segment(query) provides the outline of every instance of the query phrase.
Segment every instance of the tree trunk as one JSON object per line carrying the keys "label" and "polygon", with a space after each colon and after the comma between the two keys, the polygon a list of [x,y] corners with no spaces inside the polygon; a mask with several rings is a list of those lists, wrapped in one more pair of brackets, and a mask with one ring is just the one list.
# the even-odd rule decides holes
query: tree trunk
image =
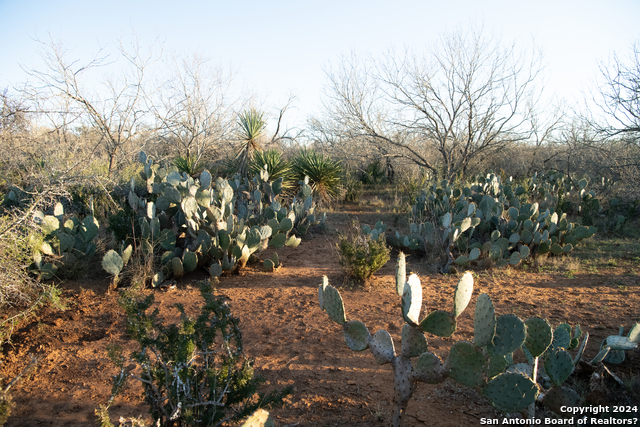
{"label": "tree trunk", "polygon": [[109,159],[108,178],[110,178],[112,177],[112,173],[115,166],[115,161],[117,152],[116,151],[118,150],[113,150],[113,151],[109,153]]}

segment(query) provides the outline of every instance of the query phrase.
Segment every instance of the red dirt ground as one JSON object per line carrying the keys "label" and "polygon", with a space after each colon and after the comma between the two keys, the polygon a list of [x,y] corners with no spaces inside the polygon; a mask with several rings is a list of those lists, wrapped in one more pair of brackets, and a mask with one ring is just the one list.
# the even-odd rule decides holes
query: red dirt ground
{"label": "red dirt ground", "polygon": [[[388,365],[378,366],[369,352],[353,353],[344,344],[341,329],[318,308],[317,289],[323,274],[335,285],[343,283],[336,249],[337,233],[307,235],[298,248],[278,250],[283,267],[274,273],[264,272],[260,264],[250,265],[239,275],[223,278],[215,291],[229,298],[233,314],[240,318],[246,354],[255,359],[256,372],[266,377],[270,385],[294,385],[296,391],[284,407],[272,411],[277,426],[389,426],[393,410],[392,370]],[[45,310],[14,333],[11,343],[2,348],[0,376],[11,379],[25,367],[30,353],[42,356],[38,370],[13,388],[14,410],[6,426],[96,426],[94,410],[111,396],[111,376],[117,372],[107,357],[106,345],[117,343],[129,349],[134,349],[124,330],[124,315],[117,303],[117,292],[105,293],[110,280],[101,273],[99,278],[61,283],[68,307],[66,311]],[[458,329],[452,338],[429,338],[430,348],[444,359],[453,341],[473,338],[473,313],[476,296],[486,291],[492,298],[498,314],[513,313],[524,319],[534,316],[546,317],[554,326],[562,322],[578,323],[591,334],[585,358],[594,357],[603,338],[639,320],[640,280],[632,269],[612,268],[605,273],[568,275],[562,272],[535,273],[519,270],[480,272],[476,279],[472,302],[459,320]],[[439,385],[420,384],[408,408],[405,426],[477,426],[482,418],[496,419],[502,417],[484,398],[474,391],[449,380]],[[368,290],[340,288],[348,318],[362,320],[371,332],[386,328],[398,346],[403,323],[394,286],[394,258],[377,274]],[[424,310],[442,309],[451,311],[457,277],[428,274],[418,258],[408,257],[409,269],[420,274],[424,291]],[[173,291],[145,290],[154,293],[162,316],[177,318],[174,303],[183,303],[188,312],[196,313],[201,300],[196,282],[200,278],[186,277]],[[148,414],[141,396],[141,388],[131,387],[120,395],[111,409],[111,419]],[[630,396],[637,397],[640,354],[629,350],[627,360],[614,370],[630,384]],[[383,215],[344,211],[329,215],[329,226],[335,230],[346,227],[352,215],[358,215],[363,223],[372,223]]]}

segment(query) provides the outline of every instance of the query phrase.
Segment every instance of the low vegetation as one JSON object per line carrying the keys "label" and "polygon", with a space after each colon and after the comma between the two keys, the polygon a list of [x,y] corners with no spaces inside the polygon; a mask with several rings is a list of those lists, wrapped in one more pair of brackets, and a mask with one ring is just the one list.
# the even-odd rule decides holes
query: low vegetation
{"label": "low vegetation", "polygon": [[[204,302],[198,317],[189,317],[181,305],[175,306],[182,316],[179,324],[165,325],[158,318],[158,309],[150,311],[154,301],[153,294],[142,301],[126,295],[120,299],[127,316],[128,333],[139,345],[139,349],[126,356],[120,347],[110,347],[109,356],[119,370],[114,379],[112,397],[96,411],[100,424],[104,427],[113,426],[107,412],[129,380],[139,381],[144,386],[144,396],[156,425],[164,427],[183,426],[221,426],[247,417],[259,409],[281,405],[284,398],[292,393],[291,387],[264,393],[256,393],[263,379],[254,376],[253,363],[243,355],[242,335],[239,326],[239,320],[232,316],[224,298],[213,294],[211,285],[205,282],[201,287],[201,294]],[[130,367],[129,362],[133,362],[136,368]],[[136,367],[142,370],[138,375]]]}
{"label": "low vegetation", "polygon": [[[399,254],[396,287],[405,324],[397,353],[389,332],[381,330],[372,335],[359,320],[347,320],[340,292],[325,279],[319,290],[321,308],[342,327],[347,346],[355,351],[371,350],[377,362],[394,366],[395,426],[400,424],[417,382],[438,383],[448,377],[483,394],[502,412],[523,412],[532,417],[541,406],[557,412],[559,401],[576,405],[582,397],[572,383],[581,371],[593,379],[624,359],[639,340],[638,325],[608,334],[595,358],[586,361],[582,356],[589,335],[571,320],[555,325],[537,316],[524,320],[513,314],[496,315],[492,300],[485,292],[476,298],[473,342],[456,341],[443,362],[428,346],[424,333],[447,339],[456,331],[458,317],[471,301],[475,275],[510,275],[559,270],[562,281],[623,266],[625,276],[638,276],[640,149],[637,121],[637,85],[624,85],[638,80],[639,64],[615,64],[621,73],[604,81],[605,121],[549,114],[546,122],[528,108],[536,62],[508,65],[516,57],[474,34],[450,38],[430,59],[452,71],[450,84],[416,55],[396,62],[347,60],[328,75],[330,82],[324,115],[310,119],[304,130],[284,129],[282,119],[290,104],[279,110],[274,132],[269,126],[268,114],[245,103],[228,103],[223,80],[207,83],[204,63],[195,62],[174,70],[182,85],[162,84],[163,90],[145,90],[142,56],[122,52],[138,79],[118,89],[115,78],[102,101],[83,92],[83,64],[67,61],[59,45],[51,43],[46,70],[31,71],[37,81],[18,94],[3,92],[0,127],[0,341],[8,352],[11,334],[42,308],[64,308],[60,293],[69,278],[102,279],[112,282],[103,291],[121,295],[131,337],[140,347],[132,353],[113,347],[109,354],[118,369],[111,400],[97,410],[103,426],[110,425],[109,410],[128,378],[141,381],[152,418],[160,425],[232,425],[262,407],[281,402],[290,389],[255,395],[260,382],[243,350],[240,328],[226,303],[204,284],[202,312],[193,319],[180,306],[181,323],[167,326],[151,309],[156,288],[166,289],[200,272],[214,285],[253,266],[277,278],[285,259],[317,232],[332,239],[330,256],[338,257],[351,293],[379,279],[394,250]],[[435,309],[420,320],[423,290],[417,275],[406,275],[406,252],[417,270],[460,276],[451,313]],[[349,217],[354,204],[367,211],[366,223],[335,230],[325,213]],[[0,426],[11,408],[10,389],[20,375],[0,387]],[[139,291],[152,293],[145,301],[131,295]],[[628,282],[618,281],[616,289],[627,293]],[[265,411],[257,411],[254,418],[267,422]],[[530,78],[522,80],[517,71],[526,69]]]}
{"label": "low vegetation", "polygon": [[[573,328],[565,322],[553,329],[547,320],[534,317],[525,321],[512,314],[497,316],[491,298],[485,293],[478,296],[475,306],[473,343],[463,340],[454,343],[445,361],[429,350],[424,332],[441,337],[451,337],[456,330],[458,317],[466,308],[472,298],[474,281],[471,272],[466,272],[460,279],[453,295],[453,312],[433,310],[420,320],[423,302],[421,285],[418,276],[414,274],[407,278],[405,254],[400,253],[396,268],[396,289],[401,301],[401,310],[404,321],[401,346],[397,352],[390,334],[385,330],[379,330],[372,336],[364,324],[356,319],[348,321],[343,301],[339,291],[329,284],[325,275],[319,289],[319,304],[332,320],[343,328],[345,344],[353,351],[370,350],[379,365],[391,364],[394,372],[394,398],[395,410],[392,422],[393,427],[403,426],[403,417],[418,382],[434,384],[443,382],[448,376],[463,385],[480,390],[497,409],[506,413],[527,412],[529,418],[534,419],[537,400],[561,416],[565,414],[564,406],[579,407],[583,398],[574,390],[563,385],[578,368],[591,373],[595,382],[601,377],[603,368],[600,362],[621,363],[625,357],[625,350],[635,349],[640,341],[640,324],[636,323],[626,337],[621,330],[619,335],[606,338],[601,345],[601,351],[589,362],[581,360],[589,335],[585,335],[581,343],[582,332],[578,324]],[[524,354],[528,363],[514,363],[514,353],[518,350]],[[568,352],[577,349],[574,357]]]}
{"label": "low vegetation", "polygon": [[347,282],[352,279],[360,283],[366,283],[374,273],[384,266],[390,259],[390,250],[387,246],[384,232],[387,227],[379,221],[373,228],[366,225],[360,227],[359,222],[355,221],[345,235],[341,236],[337,245],[340,259],[340,263],[344,269]]}

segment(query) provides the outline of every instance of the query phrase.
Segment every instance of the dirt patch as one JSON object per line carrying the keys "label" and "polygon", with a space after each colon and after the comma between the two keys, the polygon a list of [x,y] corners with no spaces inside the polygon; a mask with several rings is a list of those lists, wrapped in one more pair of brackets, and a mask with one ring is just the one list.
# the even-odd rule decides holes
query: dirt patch
{"label": "dirt patch", "polygon": [[[320,426],[384,426],[389,424],[393,410],[392,372],[388,365],[378,366],[369,352],[357,353],[350,351],[344,343],[341,330],[317,306],[317,288],[323,274],[328,276],[332,284],[342,283],[335,247],[336,233],[310,235],[298,248],[279,250],[283,267],[274,273],[264,272],[260,264],[250,265],[240,275],[223,278],[215,291],[228,297],[234,315],[240,318],[246,354],[255,359],[256,371],[267,379],[267,386],[295,385],[295,392],[285,407],[272,411],[277,425]],[[108,279],[61,284],[69,308],[65,311],[45,311],[13,334],[13,343],[3,346],[1,372],[4,378],[11,378],[27,364],[29,353],[40,355],[41,362],[37,371],[13,389],[14,409],[7,426],[80,426],[95,425],[94,409],[110,397],[112,376],[116,371],[107,357],[106,345],[116,343],[130,349],[134,348],[125,333],[123,313],[117,303],[117,291],[107,295]],[[593,358],[605,336],[617,333],[619,327],[639,321],[640,281],[637,275],[619,267],[600,274],[565,274],[561,272],[493,271],[478,274],[471,304],[463,314],[453,338],[429,338],[429,345],[434,352],[444,358],[453,342],[473,338],[473,312],[476,296],[485,291],[491,296],[499,314],[514,313],[524,319],[534,316],[546,317],[554,326],[561,322],[578,323],[591,334],[585,358]],[[485,399],[473,391],[448,380],[440,385],[420,384],[409,406],[406,426],[480,426],[480,418],[496,418],[500,416]],[[389,263],[377,273],[369,290],[341,288],[348,318],[362,320],[372,333],[382,328],[389,331],[397,345],[403,323],[394,284],[394,262]],[[415,257],[409,257],[409,269],[421,274],[425,310],[452,310],[452,294],[458,278],[424,274],[425,269]],[[151,290],[164,317],[176,316],[175,303],[183,303],[188,312],[196,313],[201,300],[196,282],[201,278],[189,276],[170,291]],[[112,418],[148,415],[139,387],[131,387],[122,393],[111,410]],[[640,357],[637,351],[630,351],[626,361],[614,370],[628,381],[631,394],[640,370]],[[346,213],[330,215],[332,227],[344,227],[351,221]],[[360,213],[360,222],[367,223],[366,214]]]}

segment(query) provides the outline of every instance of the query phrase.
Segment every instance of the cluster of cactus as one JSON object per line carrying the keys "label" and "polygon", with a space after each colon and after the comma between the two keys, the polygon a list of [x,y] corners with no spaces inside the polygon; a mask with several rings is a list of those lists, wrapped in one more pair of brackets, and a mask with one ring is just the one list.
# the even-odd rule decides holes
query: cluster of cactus
{"label": "cluster of cactus", "polygon": [[[580,402],[574,390],[561,386],[573,372],[578,362],[599,364],[618,341],[610,340],[590,363],[581,360],[588,338],[588,333],[580,344],[581,331],[579,325],[572,331],[571,325],[564,323],[553,329],[545,319],[531,318],[525,321],[514,315],[508,314],[497,317],[491,298],[486,294],[481,294],[476,301],[474,317],[474,342],[462,341],[454,343],[445,362],[429,350],[425,332],[441,337],[449,337],[455,332],[458,318],[470,302],[473,291],[473,276],[469,271],[460,278],[454,293],[453,312],[434,310],[421,320],[422,302],[422,289],[419,278],[414,274],[407,278],[405,255],[400,253],[396,269],[396,290],[401,299],[401,312],[405,322],[401,334],[401,349],[397,352],[391,335],[385,330],[379,330],[372,336],[364,324],[357,320],[347,320],[342,298],[338,290],[329,284],[325,275],[319,289],[320,308],[334,321],[342,326],[346,345],[355,352],[370,349],[378,364],[391,364],[394,372],[394,401],[396,406],[393,421],[395,427],[401,425],[404,412],[418,382],[439,383],[449,377],[463,385],[478,389],[498,409],[505,412],[525,412],[533,418],[537,399],[557,413],[566,402]],[[513,354],[519,349],[525,356],[528,363],[514,363]],[[579,347],[576,357],[572,357],[568,351]],[[638,326],[632,334],[634,340],[640,330]]]}
{"label": "cluster of cactus", "polygon": [[380,236],[384,236],[386,229],[386,225],[381,221],[377,221],[373,227],[366,225],[362,226],[362,234],[369,236],[371,240],[378,240]]}
{"label": "cluster of cactus", "polygon": [[[557,210],[558,205],[562,203],[562,196],[557,194],[564,191],[559,177],[537,181],[539,177],[535,176],[524,186],[503,185],[499,176],[491,174],[486,177],[479,177],[469,186],[457,189],[444,180],[439,187],[434,184],[430,192],[424,191],[412,208],[413,221],[410,225],[410,234],[403,236],[396,232],[396,240],[398,245],[412,251],[419,250],[426,252],[437,246],[445,247],[449,260],[443,270],[448,271],[453,264],[464,267],[479,259],[490,259],[497,267],[514,266],[528,258],[544,254],[559,255],[569,253],[581,240],[592,237],[597,229],[570,222],[566,213]],[[595,195],[584,192],[587,182],[584,178],[578,184],[583,199],[594,205]]]}
{"label": "cluster of cactus", "polygon": [[35,211],[34,218],[40,225],[44,233],[44,240],[38,246],[33,248],[33,262],[28,269],[42,279],[50,279],[54,277],[60,265],[72,265],[79,256],[92,256],[96,250],[96,246],[93,241],[99,230],[99,223],[92,215],[88,215],[82,220],[75,216],[65,215],[63,205],[58,202],[54,207],[53,215],[45,215],[40,211]]}
{"label": "cluster of cactus", "polygon": [[[128,198],[129,204],[139,215],[143,252],[148,253],[157,252],[163,268],[154,276],[153,284],[161,283],[168,274],[178,277],[199,267],[206,268],[213,277],[218,277],[225,272],[234,272],[244,267],[251,255],[268,247],[279,248],[284,246],[297,247],[301,241],[300,235],[306,233],[309,227],[320,222],[314,215],[315,204],[307,180],[303,181],[298,196],[293,198],[290,209],[285,208],[280,200],[282,189],[282,178],[270,182],[267,171],[263,170],[251,180],[237,176],[230,180],[219,178],[214,181],[210,173],[205,169],[197,180],[186,174],[153,167],[153,160],[142,152],[138,159],[145,165],[141,175],[147,184],[148,197],[136,196],[133,179]],[[120,266],[115,250],[106,254]],[[275,269],[280,264],[272,260]]]}

